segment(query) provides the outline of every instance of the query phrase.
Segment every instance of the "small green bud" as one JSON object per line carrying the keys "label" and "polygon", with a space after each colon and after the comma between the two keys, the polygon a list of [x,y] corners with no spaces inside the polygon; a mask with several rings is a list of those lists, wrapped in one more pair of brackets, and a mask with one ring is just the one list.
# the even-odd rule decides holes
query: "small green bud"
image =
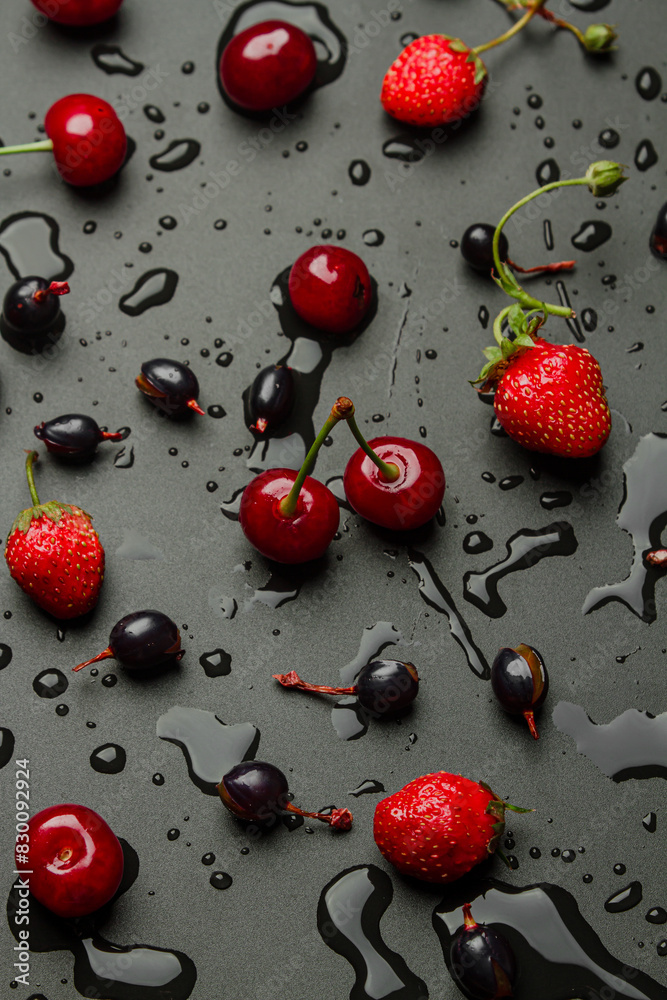
{"label": "small green bud", "polygon": [[618,36],[613,27],[608,24],[601,23],[590,25],[585,32],[583,38],[586,51],[594,53],[604,53],[610,51],[616,47],[612,44],[617,40]]}
{"label": "small green bud", "polygon": [[597,197],[607,197],[613,195],[628,178],[624,174],[624,166],[615,162],[602,160],[592,163],[586,173],[586,178],[591,193]]}

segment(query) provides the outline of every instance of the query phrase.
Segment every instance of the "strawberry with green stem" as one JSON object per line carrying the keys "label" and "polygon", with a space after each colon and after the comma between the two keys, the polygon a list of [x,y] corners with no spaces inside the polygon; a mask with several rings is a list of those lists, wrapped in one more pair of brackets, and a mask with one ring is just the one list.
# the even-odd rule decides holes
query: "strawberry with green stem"
{"label": "strawberry with green stem", "polygon": [[[598,363],[587,350],[573,345],[553,345],[537,335],[550,315],[571,319],[575,314],[571,308],[540,301],[522,288],[509,266],[500,259],[499,246],[503,227],[514,213],[536,197],[561,187],[586,186],[597,197],[612,196],[626,179],[621,165],[608,161],[598,161],[589,167],[584,177],[554,182],[544,186],[523,198],[507,211],[496,228],[493,239],[494,281],[517,302],[504,308],[495,319],[493,328],[496,345],[484,350],[487,362],[474,385],[479,384],[479,391],[486,392],[495,387],[494,407],[497,418],[508,435],[526,448],[563,457],[589,457],[597,453],[607,440],[611,427],[611,418]],[[510,336],[502,333],[505,320],[509,326]]]}
{"label": "strawberry with green stem", "polygon": [[400,54],[390,67],[384,78],[380,98],[385,111],[400,121],[413,126],[436,127],[458,122],[470,115],[480,105],[488,79],[488,73],[480,54],[507,42],[521,31],[538,13],[562,27],[570,27],[588,52],[606,52],[617,37],[609,25],[592,25],[584,35],[566,22],[560,22],[549,12],[543,10],[546,0],[535,0],[528,4],[510,4],[505,0],[509,9],[519,6],[526,9],[522,17],[509,29],[498,37],[486,43],[471,48],[460,39],[442,34],[425,35],[414,40]]}
{"label": "strawberry with green stem", "polygon": [[90,611],[97,603],[103,579],[105,558],[104,550],[92,525],[90,515],[78,507],[54,501],[40,504],[34,481],[33,464],[39,459],[36,451],[30,451],[26,460],[26,473],[33,506],[22,511],[15,520],[6,543],[5,556],[11,575],[25,592],[43,609],[59,619],[71,619]]}

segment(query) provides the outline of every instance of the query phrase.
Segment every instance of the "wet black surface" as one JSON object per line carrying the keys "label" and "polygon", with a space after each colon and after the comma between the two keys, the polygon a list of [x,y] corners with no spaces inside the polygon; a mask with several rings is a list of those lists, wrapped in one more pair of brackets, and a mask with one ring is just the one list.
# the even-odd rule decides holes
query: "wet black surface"
{"label": "wet black surface", "polygon": [[[19,276],[32,273],[70,282],[65,331],[44,357],[23,356],[0,339],[0,446],[4,532],[29,499],[22,467],[36,424],[70,411],[88,413],[107,429],[131,428],[122,444],[104,446],[87,466],[69,468],[44,453],[35,473],[42,498],[76,503],[91,513],[107,553],[107,576],[95,613],[60,630],[0,572],[0,785],[5,899],[11,890],[16,758],[30,758],[31,809],[73,800],[97,809],[140,856],[136,880],[105,915],[105,940],[178,954],[184,973],[172,995],[345,1000],[359,980],[360,961],[339,935],[328,948],[317,927],[321,891],[347,869],[371,866],[381,953],[403,982],[403,999],[458,997],[432,925],[492,884],[465,882],[447,892],[395,876],[372,842],[375,802],[420,774],[441,768],[488,781],[498,795],[537,811],[511,820],[511,871],[496,857],[483,873],[517,889],[539,883],[573,934],[616,976],[626,967],[629,996],[667,997],[667,929],[647,914],[666,909],[664,767],[634,767],[615,783],[550,718],[558,702],[570,702],[602,726],[633,709],[659,716],[665,711],[667,580],[641,563],[644,544],[664,543],[664,502],[645,498],[632,459],[667,430],[664,331],[667,265],[649,252],[649,236],[665,199],[667,81],[662,0],[561,3],[553,8],[582,27],[602,18],[619,25],[620,49],[611,59],[587,59],[572,36],[540,23],[486,59],[492,78],[480,113],[431,149],[423,136],[384,116],[377,98],[383,74],[409,36],[442,31],[477,44],[505,31],[511,18],[494,0],[413,0],[330,4],[326,43],[348,39],[347,57],[319,45],[322,84],[284,116],[246,119],[223,103],[216,82],[216,47],[227,22],[243,5],[199,0],[191,8],[149,0],[127,0],[110,25],[78,33],[32,23],[32,5],[21,0],[4,14],[0,67],[5,89],[0,135],[5,144],[33,140],[51,102],[70,91],[94,92],[114,104],[137,145],[115,183],[90,193],[61,184],[47,155],[2,158],[0,178],[0,294]],[[493,221],[545,176],[579,176],[591,161],[611,156],[629,165],[631,178],[615,198],[601,203],[580,188],[560,193],[507,228],[513,258],[525,266],[577,257],[577,270],[551,283],[532,277],[529,288],[542,299],[567,296],[580,316],[576,326],[550,319],[547,337],[588,347],[600,362],[615,422],[603,453],[579,466],[532,455],[490,430],[491,414],[472,390],[495,315],[507,302],[495,285],[464,267],[456,242],[473,221]],[[409,540],[387,536],[342,507],[340,535],[316,568],[285,573],[256,554],[221,507],[267,463],[294,465],[340,393],[352,396],[363,431],[423,439],[441,458],[447,479],[443,518]],[[275,280],[313,243],[331,241],[360,254],[377,284],[377,312],[363,332],[339,348],[284,325]],[[192,710],[204,710],[217,738],[243,724],[235,758],[255,754],[283,769],[299,804],[350,806],[356,819],[350,834],[336,834],[320,823],[285,824],[258,839],[226,812],[214,793],[215,763],[191,740]],[[420,694],[403,722],[371,723],[361,739],[338,739],[323,699],[286,695],[270,676],[291,669],[334,685],[379,637],[391,655],[417,664]],[[149,606],[178,622],[186,654],[178,669],[144,682],[113,663],[75,675],[69,669],[106,645],[114,621]],[[540,741],[497,709],[485,677],[498,648],[523,642],[539,648],[552,682],[540,719]],[[82,986],[104,992],[79,943],[52,944],[31,956],[30,988],[11,989],[14,938],[6,921],[0,931],[1,995],[71,1000]],[[264,451],[244,423],[242,394],[260,370],[291,350],[303,406]],[[191,362],[206,415],[177,423],[153,411],[133,386],[142,362],[158,356]],[[468,600],[463,586],[506,558],[507,540],[540,532],[552,521],[570,526],[574,543],[553,559],[543,548],[500,581],[501,617]],[[354,442],[340,427],[316,465],[322,482],[341,476]],[[113,996],[151,1000],[146,987],[132,995],[120,981],[125,955],[114,952]],[[642,903],[621,910],[604,904],[637,882]],[[553,988],[599,987],[600,977],[579,981],[561,967]],[[476,918],[512,912],[498,889]],[[545,981],[537,949],[531,950],[529,983]],[[338,710],[339,727],[365,729],[352,710]],[[654,491],[665,481],[656,467],[648,478]],[[287,17],[288,4],[263,4]],[[312,4],[310,22],[326,23]]]}

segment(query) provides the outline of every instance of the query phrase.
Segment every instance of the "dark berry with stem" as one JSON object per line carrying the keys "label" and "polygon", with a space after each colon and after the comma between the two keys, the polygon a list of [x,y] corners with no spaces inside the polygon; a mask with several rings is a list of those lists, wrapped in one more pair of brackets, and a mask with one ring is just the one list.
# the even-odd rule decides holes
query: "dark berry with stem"
{"label": "dark berry with stem", "polygon": [[36,275],[20,279],[11,285],[5,294],[0,325],[3,337],[12,346],[26,353],[43,348],[50,342],[55,342],[64,328],[65,319],[60,306],[60,297],[71,292],[68,282],[50,281]]}
{"label": "dark berry with stem", "polygon": [[197,378],[189,367],[176,361],[163,358],[158,358],[142,363],[141,373],[135,380],[137,387],[157,408],[173,417],[182,417],[193,411],[204,416],[204,410],[198,405],[199,384]]}
{"label": "dark berry with stem", "polygon": [[82,414],[66,414],[42,423],[34,428],[34,433],[37,438],[44,442],[49,452],[61,458],[73,461],[86,461],[94,455],[100,442],[107,440],[116,442],[123,439],[123,433],[102,431],[94,419]]}
{"label": "dark berry with stem", "polygon": [[346,687],[335,687],[324,685],[315,685],[304,682],[294,670],[290,671],[286,674],[273,676],[282,686],[309,692],[336,695],[356,695],[361,707],[373,717],[382,718],[393,718],[405,712],[417,696],[419,687],[419,680],[416,667],[411,663],[388,659],[379,659],[371,662],[362,668],[356,678],[354,685]]}
{"label": "dark berry with stem", "polygon": [[239,510],[239,523],[244,533],[253,546],[266,557],[285,564],[296,564],[310,561],[324,555],[339,525],[339,508],[333,493],[324,485],[309,475],[320,448],[335,425],[344,418],[352,403],[346,398],[340,396],[308,453],[299,472],[284,468],[267,470],[253,479],[245,488]]}
{"label": "dark berry with stem", "polygon": [[43,14],[51,20],[62,25],[77,27],[87,26],[98,24],[111,18],[119,9],[124,0],[32,0],[33,5]]}
{"label": "dark berry with stem", "polygon": [[445,475],[439,459],[432,450],[420,442],[393,436],[378,437],[366,442],[354,419],[354,408],[350,402],[351,410],[346,418],[351,431],[360,446],[347,463],[343,479],[346,496],[355,511],[373,523],[393,531],[404,531],[419,528],[434,516],[442,503],[445,487]]}
{"label": "dark berry with stem", "polygon": [[180,631],[176,625],[166,614],[153,610],[145,610],[129,614],[120,619],[111,630],[108,647],[93,658],[74,667],[73,671],[78,671],[92,664],[107,658],[114,658],[128,671],[153,671],[176,665],[182,658],[185,652],[181,647]]}
{"label": "dark berry with stem", "polygon": [[549,681],[547,670],[541,654],[533,647],[520,643],[515,649],[506,647],[502,648],[494,659],[491,672],[491,683],[495,696],[506,712],[515,715],[523,715],[534,738],[540,737],[535,724],[534,713],[544,702],[548,693]]}
{"label": "dark berry with stem", "polygon": [[337,830],[346,831],[351,828],[353,817],[347,808],[335,808],[329,813],[305,812],[292,804],[287,779],[282,771],[270,763],[258,761],[243,761],[225,774],[218,786],[218,790],[223,803],[235,816],[243,820],[268,825],[275,821],[276,816],[287,813],[320,820]]}
{"label": "dark berry with stem", "polygon": [[471,1000],[498,1000],[514,996],[514,988],[517,977],[517,964],[512,948],[504,936],[490,926],[477,924],[471,914],[471,904],[465,904],[463,908],[464,924],[452,939],[450,950],[450,969],[455,982]]}
{"label": "dark berry with stem", "polygon": [[653,254],[660,259],[667,260],[667,202],[660,210],[651,234],[650,241],[650,248]]}
{"label": "dark berry with stem", "polygon": [[291,303],[300,317],[317,329],[333,334],[349,333],[359,326],[371,307],[372,293],[371,279],[366,265],[358,255],[342,247],[323,245],[312,247],[299,257],[291,269],[288,284]]}
{"label": "dark berry with stem", "polygon": [[60,175],[66,182],[74,186],[92,186],[100,184],[116,174],[125,161],[127,149],[127,138],[124,128],[113,107],[101,98],[87,94],[71,94],[62,98],[50,107],[45,118],[45,129],[48,139],[18,146],[0,146],[0,155],[28,152],[52,152]]}
{"label": "dark berry with stem", "polygon": [[[493,246],[493,239],[496,227],[485,223],[476,223],[468,227],[462,237],[460,247],[462,256],[468,265],[481,273],[489,274],[494,270]],[[565,261],[524,269],[509,259],[509,245],[505,234],[501,232],[499,240],[498,251],[500,259],[508,264],[516,271],[524,274],[539,273],[543,274],[554,273],[572,269],[575,265],[575,261]]]}
{"label": "dark berry with stem", "polygon": [[292,369],[283,364],[274,364],[266,367],[258,373],[250,388],[248,404],[250,417],[252,421],[250,428],[260,433],[271,431],[285,421],[292,411],[295,397],[295,384]]}
{"label": "dark berry with stem", "polygon": [[241,109],[256,112],[265,112],[292,101],[306,91],[314,79],[317,67],[317,58],[314,45],[309,36],[295,25],[279,20],[268,20],[251,26],[235,35],[226,46],[221,57],[219,71],[222,88],[229,99]]}

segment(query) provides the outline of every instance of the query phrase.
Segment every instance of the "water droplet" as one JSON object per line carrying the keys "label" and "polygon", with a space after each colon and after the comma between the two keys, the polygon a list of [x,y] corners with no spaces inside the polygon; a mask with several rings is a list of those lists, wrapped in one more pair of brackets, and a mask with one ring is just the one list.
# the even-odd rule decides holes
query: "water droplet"
{"label": "water droplet", "polygon": [[114,743],[106,743],[99,747],[91,753],[90,758],[91,767],[97,772],[105,774],[117,774],[123,771],[126,763],[126,753],[123,747]]}
{"label": "water droplet", "polygon": [[540,503],[543,508],[550,510],[561,507],[569,506],[572,502],[573,498],[572,494],[568,491],[552,491],[554,492],[543,493],[540,497]]}
{"label": "water droplet", "polygon": [[162,111],[154,105],[148,105],[143,106],[143,111],[146,117],[152,122],[156,124],[161,124],[165,122],[166,118]]}
{"label": "water droplet", "polygon": [[366,779],[360,783],[357,787],[349,791],[348,794],[355,797],[367,794],[374,794],[384,792],[385,788],[382,783],[373,779]]}
{"label": "water droplet", "polygon": [[416,163],[421,161],[425,155],[424,143],[420,140],[409,135],[398,135],[387,140],[383,143],[382,152],[386,157],[398,160],[405,163]]}
{"label": "water droplet", "polygon": [[612,230],[611,226],[604,222],[596,221],[589,221],[582,223],[577,233],[572,236],[571,241],[573,245],[577,249],[584,252],[592,252],[611,238],[612,234]]}
{"label": "water droplet", "polygon": [[463,550],[469,554],[480,554],[493,548],[493,542],[484,532],[476,531],[466,535],[463,541]]}
{"label": "water droplet", "polygon": [[659,94],[662,88],[662,80],[660,74],[652,67],[645,67],[638,72],[635,83],[638,94],[646,101],[654,100]]}
{"label": "water droplet", "polygon": [[655,812],[649,812],[642,820],[642,824],[645,830],[650,833],[654,833],[657,828],[657,816]]}
{"label": "water droplet", "polygon": [[138,75],[146,68],[143,64],[128,57],[117,44],[97,43],[91,50],[91,56],[96,66],[101,69],[108,75],[121,74],[133,77]]}
{"label": "water droplet", "polygon": [[167,836],[168,840],[173,841],[177,840],[180,836],[180,832],[177,828],[173,828],[167,831]]}
{"label": "water droplet", "polygon": [[348,175],[353,185],[358,186],[363,186],[367,184],[371,176],[371,169],[368,163],[362,159],[355,159],[349,164],[348,171]]}
{"label": "water droplet", "polygon": [[200,656],[199,661],[207,676],[212,677],[224,676],[229,674],[231,670],[231,655],[221,648],[217,648],[210,652],[204,653]]}
{"label": "water droplet", "polygon": [[134,447],[130,446],[129,448],[123,447],[118,451],[114,457],[114,467],[116,468],[127,469],[132,467],[134,463]]}
{"label": "water droplet", "polygon": [[65,280],[70,277],[74,269],[73,261],[59,250],[60,229],[55,220],[44,213],[26,211],[13,214],[5,218],[0,225],[0,247],[6,263],[15,279],[33,275],[38,275],[50,280]]}
{"label": "water droplet", "polygon": [[226,412],[224,408],[219,404],[212,404],[207,407],[207,412],[209,416],[215,419],[220,419],[226,416]]}
{"label": "water droplet", "polygon": [[50,668],[39,673],[33,681],[33,689],[41,698],[52,699],[57,698],[66,691],[69,685],[67,677],[59,670],[54,668]]}
{"label": "water droplet", "polygon": [[386,236],[378,229],[368,229],[362,235],[362,239],[365,245],[373,247],[381,246],[384,242]]}
{"label": "water droplet", "polygon": [[198,157],[201,151],[201,144],[193,139],[177,139],[171,141],[166,149],[150,158],[149,163],[153,169],[168,172],[179,170],[188,166]]}
{"label": "water droplet", "polygon": [[178,283],[179,277],[175,271],[164,268],[158,268],[147,271],[139,277],[131,291],[119,299],[119,309],[128,316],[135,317],[140,315],[151,308],[168,303],[173,297]]}
{"label": "water droplet", "polygon": [[13,652],[10,646],[4,643],[0,643],[0,670],[4,669],[11,663]]}
{"label": "water droplet", "polygon": [[152,777],[152,781],[156,786],[160,786],[164,785],[165,781],[164,776],[160,773],[155,773]]}
{"label": "water droplet", "polygon": [[625,912],[633,908],[640,903],[643,897],[642,884],[638,881],[633,881],[623,889],[609,897],[604,905],[606,911],[612,913],[616,913]]}
{"label": "water droplet", "polygon": [[559,180],[561,175],[560,167],[552,157],[539,164],[536,170],[536,176],[539,187],[548,184],[553,183]]}
{"label": "water droplet", "polygon": [[508,491],[516,488],[524,482],[524,477],[516,475],[514,476],[509,476],[502,479],[498,484],[499,488],[504,491]]}
{"label": "water droplet", "polygon": [[657,163],[659,158],[654,146],[650,139],[644,139],[638,144],[634,158],[634,162],[637,169],[643,172],[648,170]]}

